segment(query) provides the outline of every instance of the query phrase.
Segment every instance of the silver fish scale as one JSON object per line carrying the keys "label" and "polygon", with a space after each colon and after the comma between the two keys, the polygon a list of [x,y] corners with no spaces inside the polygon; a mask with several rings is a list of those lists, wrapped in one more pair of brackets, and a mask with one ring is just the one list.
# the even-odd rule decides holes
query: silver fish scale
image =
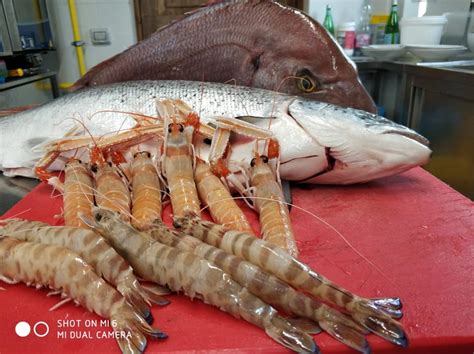
{"label": "silver fish scale", "polygon": [[[39,144],[63,137],[65,133],[80,122],[94,135],[101,135],[133,127],[135,122],[129,115],[117,113],[122,111],[138,113],[156,117],[155,99],[162,98],[181,99],[201,114],[203,121],[207,121],[210,117],[221,116],[233,117],[246,115],[257,116],[269,116],[276,102],[289,96],[261,89],[249,88],[222,84],[181,81],[130,81],[71,93],[40,107],[0,119],[0,168],[32,167],[41,154],[30,150]],[[104,110],[118,112],[104,114]]]}

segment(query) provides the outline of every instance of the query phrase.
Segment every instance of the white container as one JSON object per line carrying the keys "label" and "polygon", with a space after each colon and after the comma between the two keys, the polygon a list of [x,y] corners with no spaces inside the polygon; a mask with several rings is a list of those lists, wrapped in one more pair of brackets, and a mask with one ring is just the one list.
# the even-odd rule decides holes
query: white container
{"label": "white container", "polygon": [[355,37],[356,23],[354,22],[345,22],[338,28],[337,39],[338,42],[344,50],[347,56],[352,56],[354,52],[355,41]]}
{"label": "white container", "polygon": [[423,16],[425,17],[403,18],[401,19],[400,24],[401,39],[400,40],[401,44],[410,45],[418,44],[425,45],[436,45],[440,44],[442,34],[443,34],[448,19],[444,16]]}
{"label": "white container", "polygon": [[469,48],[473,53],[474,51],[474,32],[472,32],[467,34],[467,43]]}

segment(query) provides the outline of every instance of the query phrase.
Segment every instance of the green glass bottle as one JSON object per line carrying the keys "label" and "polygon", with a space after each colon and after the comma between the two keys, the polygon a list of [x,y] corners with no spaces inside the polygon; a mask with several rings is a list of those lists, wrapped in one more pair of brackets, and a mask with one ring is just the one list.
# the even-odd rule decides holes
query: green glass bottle
{"label": "green glass bottle", "polygon": [[384,44],[400,44],[400,32],[399,28],[398,19],[397,6],[398,8],[397,0],[393,0],[391,11],[389,18],[385,27],[384,38]]}
{"label": "green glass bottle", "polygon": [[335,33],[333,21],[331,11],[331,7],[328,5],[326,5],[326,12],[324,21],[323,25],[330,34],[334,37],[335,37]]}

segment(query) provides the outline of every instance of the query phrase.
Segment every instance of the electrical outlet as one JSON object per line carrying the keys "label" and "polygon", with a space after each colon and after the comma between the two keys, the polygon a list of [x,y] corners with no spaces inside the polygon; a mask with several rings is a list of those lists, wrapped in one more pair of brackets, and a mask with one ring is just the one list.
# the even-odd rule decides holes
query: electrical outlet
{"label": "electrical outlet", "polygon": [[93,45],[107,45],[111,44],[109,29],[105,28],[102,28],[98,29],[91,29],[90,32],[91,37],[91,41]]}

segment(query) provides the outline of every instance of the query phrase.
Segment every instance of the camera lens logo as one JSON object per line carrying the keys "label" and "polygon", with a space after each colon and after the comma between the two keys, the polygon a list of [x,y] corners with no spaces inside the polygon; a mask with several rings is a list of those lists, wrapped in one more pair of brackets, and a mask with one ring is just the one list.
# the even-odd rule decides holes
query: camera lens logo
{"label": "camera lens logo", "polygon": [[[19,321],[15,327],[15,333],[20,337],[27,337],[31,332],[31,327],[29,323],[25,321]],[[49,328],[48,324],[42,321],[38,321],[33,327],[33,331],[36,336],[41,338],[46,336],[49,332]]]}

